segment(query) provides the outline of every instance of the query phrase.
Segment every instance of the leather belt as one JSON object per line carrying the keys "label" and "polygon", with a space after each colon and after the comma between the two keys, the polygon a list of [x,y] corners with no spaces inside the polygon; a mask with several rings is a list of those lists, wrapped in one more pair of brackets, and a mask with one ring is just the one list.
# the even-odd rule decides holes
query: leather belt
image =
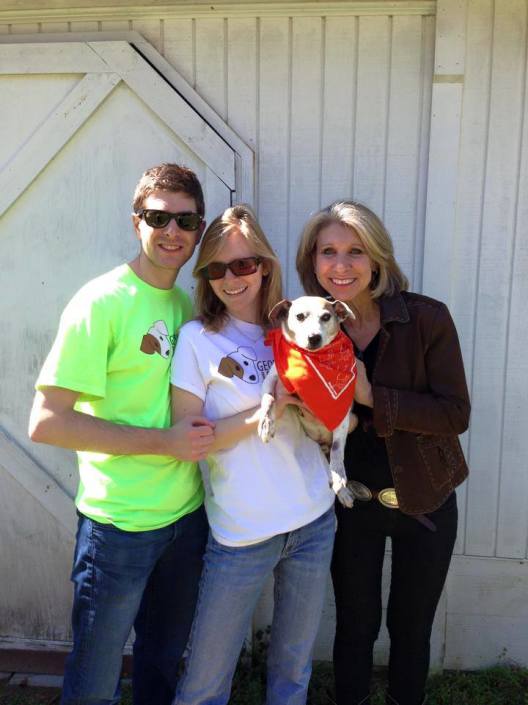
{"label": "leather belt", "polygon": [[[385,507],[391,509],[399,509],[399,504],[395,488],[390,487],[379,490],[373,490],[364,484],[356,480],[349,480],[346,485],[352,493],[355,499],[366,502],[376,499]],[[422,514],[408,516],[415,519],[431,531],[435,532],[437,529],[435,524],[428,517]]]}

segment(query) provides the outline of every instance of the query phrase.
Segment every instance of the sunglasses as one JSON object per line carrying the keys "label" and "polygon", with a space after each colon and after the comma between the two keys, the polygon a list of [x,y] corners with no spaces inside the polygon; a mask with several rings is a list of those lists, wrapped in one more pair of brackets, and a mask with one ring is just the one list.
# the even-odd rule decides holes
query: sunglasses
{"label": "sunglasses", "polygon": [[149,209],[140,209],[136,214],[143,219],[148,226],[156,229],[165,228],[173,218],[177,225],[181,230],[190,231],[194,231],[198,229],[203,219],[200,214],[191,212],[177,213],[173,213],[161,210]]}
{"label": "sunglasses", "polygon": [[236,259],[228,263],[218,262],[212,262],[200,271],[206,280],[215,280],[223,278],[228,268],[235,276],[244,276],[256,273],[259,265],[262,261],[262,258],[253,256],[249,257]]}

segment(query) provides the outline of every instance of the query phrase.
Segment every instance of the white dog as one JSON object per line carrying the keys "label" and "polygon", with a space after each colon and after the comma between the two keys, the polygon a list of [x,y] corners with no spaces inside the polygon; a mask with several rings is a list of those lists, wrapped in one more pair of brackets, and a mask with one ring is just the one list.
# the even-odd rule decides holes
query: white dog
{"label": "white dog", "polygon": [[263,442],[268,442],[275,434],[275,386],[279,378],[289,393],[297,393],[305,405],[320,423],[315,423],[300,414],[300,420],[308,435],[321,444],[330,447],[329,482],[341,503],[350,508],[353,504],[353,493],[348,489],[344,460],[344,451],[347,434],[357,423],[357,417],[351,413],[356,376],[356,366],[352,343],[340,328],[340,323],[348,317],[354,315],[348,306],[340,301],[329,301],[321,297],[303,296],[293,301],[285,300],[278,303],[270,313],[272,323],[281,323],[280,329],[272,330],[269,336],[273,345],[275,364],[264,381],[258,434]]}

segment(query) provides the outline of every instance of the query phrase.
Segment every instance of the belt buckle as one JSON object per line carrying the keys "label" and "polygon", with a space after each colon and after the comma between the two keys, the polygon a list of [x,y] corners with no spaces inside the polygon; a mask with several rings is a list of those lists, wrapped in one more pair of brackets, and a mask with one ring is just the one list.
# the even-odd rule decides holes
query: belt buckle
{"label": "belt buckle", "polygon": [[363,501],[368,501],[372,500],[373,496],[371,490],[367,486],[360,482],[356,480],[350,480],[347,482],[347,486],[353,494],[355,500],[356,499]]}
{"label": "belt buckle", "polygon": [[372,491],[364,484],[356,480],[348,480],[347,485],[356,500],[366,502],[371,501],[375,496],[383,506],[390,509],[398,509],[399,506],[395,488],[391,487],[385,488],[379,491],[374,495]]}
{"label": "belt buckle", "polygon": [[377,498],[380,503],[385,507],[391,509],[398,509],[399,507],[398,501],[395,489],[396,488],[391,487],[385,488],[379,491]]}

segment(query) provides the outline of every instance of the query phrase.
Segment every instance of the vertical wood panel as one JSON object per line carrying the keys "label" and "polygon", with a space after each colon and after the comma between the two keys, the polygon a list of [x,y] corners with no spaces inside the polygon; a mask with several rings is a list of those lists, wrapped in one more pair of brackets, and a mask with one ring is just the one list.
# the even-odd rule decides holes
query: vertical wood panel
{"label": "vertical wood panel", "polygon": [[391,19],[387,17],[360,17],[359,25],[358,77],[354,175],[353,187],[355,198],[369,206],[383,219],[384,213],[386,154],[390,69],[390,35]]}
{"label": "vertical wood panel", "polygon": [[38,33],[40,30],[40,23],[14,23],[9,25],[10,33],[15,35],[18,34],[27,34]]}
{"label": "vertical wood panel", "polygon": [[248,19],[229,19],[227,27],[227,122],[250,147],[255,151],[256,144],[258,97],[257,66],[257,21],[253,18]]}
{"label": "vertical wood panel", "polygon": [[419,175],[417,184],[415,208],[416,212],[415,222],[416,226],[413,272],[414,273],[412,285],[416,291],[422,291],[423,283],[424,237],[425,232],[427,189],[427,175],[430,135],[431,108],[432,96],[432,77],[434,69],[435,23],[435,17],[422,17],[422,45],[421,50],[422,72],[421,101],[420,150],[418,156],[418,167]]}
{"label": "vertical wood panel", "polygon": [[422,21],[420,17],[394,17],[392,25],[391,60],[391,77],[388,128],[384,220],[394,240],[397,259],[412,282],[414,275],[414,260],[416,229],[416,205],[417,185],[419,177],[419,161],[421,122],[422,60],[421,52],[422,44]]}
{"label": "vertical wood panel", "polygon": [[468,0],[437,0],[437,8],[436,18],[437,24],[435,56],[436,71],[441,74],[460,74],[464,73],[465,49],[465,33],[466,15]]}
{"label": "vertical wood panel", "polygon": [[437,18],[434,78],[432,97],[426,224],[424,246],[423,289],[429,294],[450,304],[450,289],[452,282],[453,250],[455,238],[456,196],[458,157],[460,146],[460,124],[463,89],[463,73],[465,61],[465,19],[467,0],[439,0],[437,6]]}
{"label": "vertical wood panel", "polygon": [[[452,272],[452,297],[451,310],[457,325],[469,388],[472,389],[472,368],[474,349],[474,333],[477,305],[477,291],[479,275],[479,259],[486,162],[485,146],[487,142],[489,122],[490,80],[493,25],[493,0],[469,0],[467,18],[467,41],[462,112],[455,231]],[[469,438],[473,431],[475,412],[474,408],[470,432],[464,435],[463,443],[470,467],[470,479],[457,491],[459,498],[459,529],[456,548],[457,553],[463,552],[466,532],[466,509],[468,489],[473,490],[473,483],[481,483],[469,453]]]}
{"label": "vertical wood panel", "polygon": [[69,31],[69,22],[43,22],[40,26],[40,33],[63,33]]}
{"label": "vertical wood panel", "polygon": [[99,23],[96,21],[73,21],[69,23],[70,27],[70,31],[73,33],[90,32],[95,32],[99,30]]}
{"label": "vertical wood panel", "polygon": [[356,108],[358,19],[353,17],[344,18],[327,18],[325,29],[324,82],[323,95],[323,126],[321,188],[321,207],[339,199],[350,199],[352,195],[352,173],[355,147],[354,140],[354,125]]}
{"label": "vertical wood panel", "polygon": [[516,207],[513,237],[513,264],[511,273],[509,298],[510,304],[507,340],[507,352],[505,368],[505,406],[504,411],[502,469],[500,480],[500,494],[498,524],[497,555],[504,557],[522,558],[528,555],[528,474],[527,470],[528,448],[528,435],[526,431],[526,401],[528,397],[528,327],[526,323],[526,303],[528,299],[528,239],[527,234],[528,212],[528,75],[526,57],[528,50],[528,38],[524,35],[525,52],[523,102],[521,106],[522,136],[519,148],[519,171],[516,198]]}
{"label": "vertical wood panel", "polygon": [[296,245],[302,228],[310,213],[318,209],[320,201],[321,150],[322,128],[322,61],[323,51],[322,18],[303,18],[295,17],[292,21],[292,58],[290,168],[289,219],[289,233],[290,251],[287,258],[288,283],[291,289],[299,288],[295,266]]}
{"label": "vertical wood panel", "polygon": [[269,237],[281,261],[286,262],[288,254],[288,204],[289,182],[289,132],[290,70],[289,66],[290,48],[290,21],[285,18],[262,18],[259,22],[259,102],[258,106],[257,201],[260,222],[264,230]]}
{"label": "vertical wood panel", "polygon": [[132,28],[132,20],[104,20],[99,23],[101,31],[112,32],[112,31],[119,32],[130,31]]}
{"label": "vertical wood panel", "polygon": [[164,21],[164,55],[167,60],[187,81],[191,86],[195,87],[194,44],[194,20],[190,19],[179,19],[175,20],[169,19]]}
{"label": "vertical wood panel", "polygon": [[505,344],[508,331],[509,301],[509,284],[512,268],[512,247],[515,218],[521,123],[520,119],[524,81],[526,10],[526,0],[513,0],[507,4],[495,3],[490,116],[485,183],[475,337],[475,350],[473,388],[473,416],[470,452],[474,478],[469,491],[466,549],[470,554],[493,556],[496,549],[496,529],[500,472],[510,470],[501,466],[501,455],[503,451]]}
{"label": "vertical wood panel", "polygon": [[221,19],[198,19],[196,23],[195,53],[196,57],[196,89],[200,94],[221,117],[226,118],[226,58],[225,35],[225,21]]}

